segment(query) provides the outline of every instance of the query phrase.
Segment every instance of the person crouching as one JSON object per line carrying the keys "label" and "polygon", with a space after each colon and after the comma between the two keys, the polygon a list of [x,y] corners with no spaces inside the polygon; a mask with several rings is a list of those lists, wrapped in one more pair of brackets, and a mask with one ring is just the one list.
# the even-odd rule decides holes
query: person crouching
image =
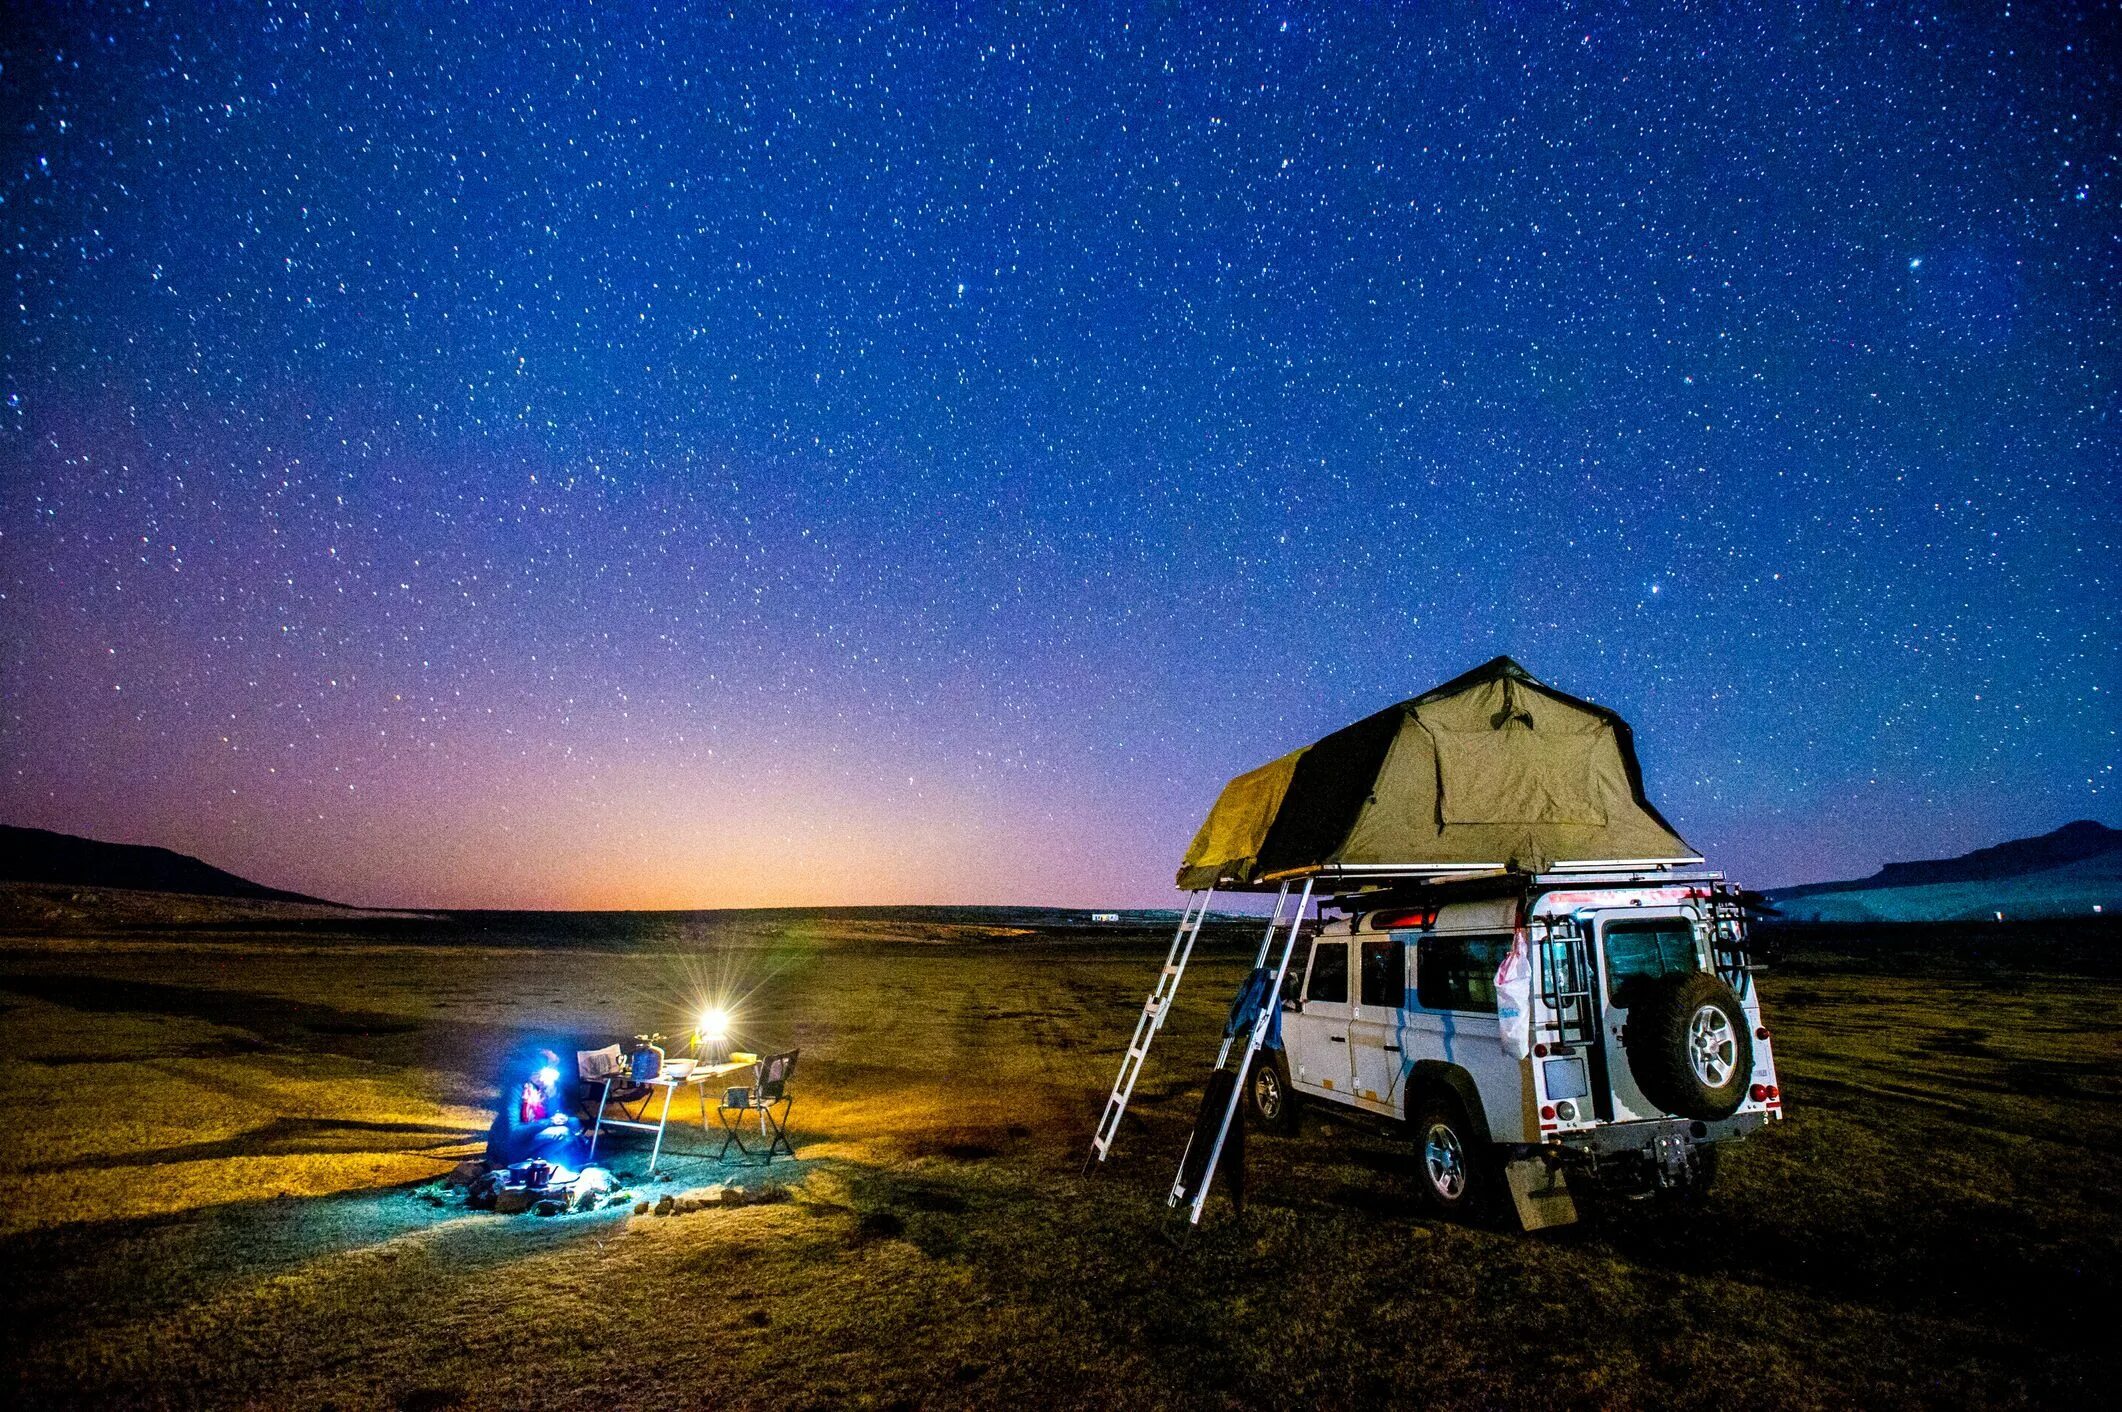
{"label": "person crouching", "polygon": [[512,1061],[501,1074],[499,1107],[489,1132],[486,1159],[490,1168],[505,1168],[534,1157],[571,1170],[582,1166],[582,1135],[580,1122],[569,1111],[564,1095],[559,1057],[551,1050],[541,1049]]}

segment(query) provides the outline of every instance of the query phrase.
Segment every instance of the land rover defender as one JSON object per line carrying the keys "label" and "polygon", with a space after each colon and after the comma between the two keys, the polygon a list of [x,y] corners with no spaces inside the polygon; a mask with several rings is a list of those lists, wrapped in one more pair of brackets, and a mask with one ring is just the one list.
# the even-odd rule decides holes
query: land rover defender
{"label": "land rover defender", "polygon": [[1508,1189],[1529,1221],[1527,1195],[1562,1189],[1565,1172],[1632,1195],[1699,1193],[1714,1177],[1717,1150],[1783,1115],[1772,1050],[1746,951],[1745,915],[1736,891],[1715,872],[1597,875],[1578,873],[1474,879],[1357,894],[1321,910],[1338,912],[1293,957],[1283,990],[1278,1037],[1256,1055],[1246,1083],[1246,1104],[1255,1127],[1291,1131],[1301,1107],[1320,1106],[1404,1124],[1417,1149],[1420,1191],[1439,1212],[1496,1209]]}

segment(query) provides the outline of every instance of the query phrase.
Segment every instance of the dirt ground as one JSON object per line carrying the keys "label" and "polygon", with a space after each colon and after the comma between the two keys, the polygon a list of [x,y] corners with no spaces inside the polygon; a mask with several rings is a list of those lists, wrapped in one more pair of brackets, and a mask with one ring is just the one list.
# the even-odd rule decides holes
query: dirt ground
{"label": "dirt ground", "polygon": [[[1163,946],[1040,932],[948,934],[945,946],[797,921],[713,946],[592,947],[428,946],[291,932],[177,941],[19,938],[0,944],[1,1355],[9,1404],[397,1408],[1555,1405],[1873,1407],[2101,1402],[2122,1254],[2122,1083],[2114,974],[2030,946],[2010,966],[1917,956],[1881,966],[1796,954],[1763,977],[1791,1119],[1731,1153],[1707,1202],[1676,1213],[1628,1202],[1593,1206],[1579,1227],[1533,1236],[1436,1222],[1415,1211],[1408,1150],[1398,1142],[1312,1119],[1300,1135],[1249,1143],[1253,1205],[1241,1223],[1220,1200],[1190,1244],[1168,1244],[1163,1202],[1227,998],[1245,962],[1242,940],[1198,959],[1109,1168],[1080,1177],[1089,1131]],[[794,1122],[799,1159],[764,1169],[712,1161],[694,1109],[657,1193],[728,1181],[787,1187],[786,1202],[672,1215],[495,1216],[427,1205],[417,1191],[481,1144],[496,1058],[524,1038],[600,1042],[652,1026],[674,1033],[706,995],[739,997],[742,1048],[802,1047]],[[639,1173],[646,1148],[628,1137],[611,1165]]]}

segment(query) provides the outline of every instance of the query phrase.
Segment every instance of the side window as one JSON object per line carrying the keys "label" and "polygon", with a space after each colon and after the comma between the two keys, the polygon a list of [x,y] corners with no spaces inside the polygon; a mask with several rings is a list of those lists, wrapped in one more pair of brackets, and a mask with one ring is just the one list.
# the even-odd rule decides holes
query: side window
{"label": "side window", "polygon": [[1305,998],[1312,1001],[1344,1003],[1348,1000],[1348,945],[1344,938],[1325,938],[1315,943]]}
{"label": "side window", "polygon": [[1477,936],[1423,935],[1417,947],[1417,998],[1425,1010],[1495,1013],[1497,1009],[1494,978],[1513,940],[1509,934]]}
{"label": "side window", "polygon": [[1405,967],[1403,943],[1396,939],[1363,940],[1360,947],[1360,1004],[1365,1007],[1399,1009],[1405,1002]]}

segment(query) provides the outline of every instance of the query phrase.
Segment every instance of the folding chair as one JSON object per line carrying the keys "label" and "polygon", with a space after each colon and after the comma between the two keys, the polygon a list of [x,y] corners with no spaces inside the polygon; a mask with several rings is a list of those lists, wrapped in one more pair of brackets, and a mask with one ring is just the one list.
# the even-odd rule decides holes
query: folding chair
{"label": "folding chair", "polygon": [[768,1140],[762,1157],[769,1165],[777,1151],[796,1156],[788,1137],[787,1122],[793,1104],[788,1088],[800,1050],[765,1056],[757,1062],[752,1085],[727,1089],[716,1110],[727,1134],[717,1160],[725,1156],[732,1144],[747,1157],[755,1154],[744,1142],[743,1130],[751,1114],[757,1114],[760,1138]]}
{"label": "folding chair", "polygon": [[591,1131],[590,1152],[592,1156],[606,1121],[618,1121],[607,1116],[615,1108],[628,1122],[641,1123],[654,1094],[652,1087],[630,1083],[620,1045],[614,1044],[602,1049],[576,1052],[578,1079],[578,1117]]}

